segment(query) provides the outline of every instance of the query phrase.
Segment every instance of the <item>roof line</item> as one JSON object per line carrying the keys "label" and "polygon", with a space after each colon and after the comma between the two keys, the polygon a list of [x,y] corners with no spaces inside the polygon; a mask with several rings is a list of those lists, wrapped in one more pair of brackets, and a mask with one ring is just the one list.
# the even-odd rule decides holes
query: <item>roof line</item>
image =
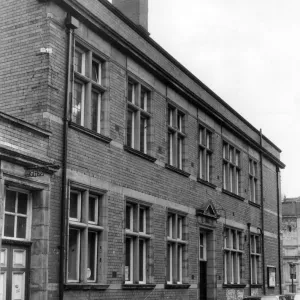
{"label": "roof line", "polygon": [[[140,35],[155,48],[175,65],[183,72],[192,79],[198,84],[207,92],[223,105],[236,116],[241,120],[254,131],[260,135],[260,131],[256,128],[248,121],[243,117],[226,102],[206,85],[198,78],[185,67],[169,53],[150,37],[148,33],[137,25],[126,16],[123,13],[107,0],[97,0],[100,2],[111,11],[116,15],[130,27]],[[271,144],[275,149],[281,153],[281,149],[277,146],[269,139],[264,135],[262,135],[264,140]]]}

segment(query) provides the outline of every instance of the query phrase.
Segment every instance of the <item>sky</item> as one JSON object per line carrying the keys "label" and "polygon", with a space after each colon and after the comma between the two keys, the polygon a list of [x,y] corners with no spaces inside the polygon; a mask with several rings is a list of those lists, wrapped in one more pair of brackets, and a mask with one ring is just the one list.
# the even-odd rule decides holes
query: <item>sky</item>
{"label": "sky", "polygon": [[299,153],[300,145],[300,20],[299,16],[300,6],[300,0],[149,0],[149,31],[151,37],[183,65],[248,121],[259,130],[282,150],[281,161],[287,166],[281,173],[282,180],[281,184],[282,194],[288,197],[295,197],[300,196],[300,157]]}
{"label": "sky", "polygon": [[282,150],[281,160],[287,167],[281,171],[281,181],[282,195],[289,197],[300,197],[300,156],[298,152],[300,146],[300,0],[148,0],[149,6],[149,14],[148,29],[152,38],[176,59],[254,126]]}

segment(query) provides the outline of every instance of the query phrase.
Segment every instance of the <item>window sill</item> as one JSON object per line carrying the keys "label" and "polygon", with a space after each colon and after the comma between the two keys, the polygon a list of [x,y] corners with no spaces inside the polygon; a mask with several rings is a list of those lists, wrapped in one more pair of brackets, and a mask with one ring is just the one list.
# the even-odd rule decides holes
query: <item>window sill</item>
{"label": "window sill", "polygon": [[190,284],[165,284],[165,289],[188,289],[190,286]]}
{"label": "window sill", "polygon": [[175,167],[168,164],[165,164],[165,168],[177,173],[182,175],[186,177],[189,177],[190,175],[190,174],[180,169]]}
{"label": "window sill", "polygon": [[197,182],[201,183],[214,189],[216,188],[216,185],[212,184],[212,183],[207,181],[200,178],[197,178]]}
{"label": "window sill", "polygon": [[239,200],[244,201],[245,199],[245,198],[229,191],[224,189],[222,189],[222,192]]}
{"label": "window sill", "polygon": [[157,159],[149,155],[137,150],[125,145],[124,146],[124,150],[128,152],[138,156],[147,160],[151,162],[155,162],[156,160]]}
{"label": "window sill", "polygon": [[261,205],[251,201],[249,201],[249,204],[252,206],[259,208],[261,208]]}
{"label": "window sill", "polygon": [[155,288],[156,284],[123,284],[122,287],[122,289],[127,290],[150,290]]}
{"label": "window sill", "polygon": [[245,288],[246,286],[246,284],[223,284],[223,288],[234,288],[238,289],[241,288]]}
{"label": "window sill", "polygon": [[89,135],[93,137],[106,143],[110,143],[112,140],[112,139],[108,137],[94,131],[77,124],[73,122],[69,122],[69,127],[81,132]]}
{"label": "window sill", "polygon": [[108,284],[84,283],[85,284],[75,283],[67,283],[69,284],[64,284],[64,289],[67,290],[106,290],[109,286]]}

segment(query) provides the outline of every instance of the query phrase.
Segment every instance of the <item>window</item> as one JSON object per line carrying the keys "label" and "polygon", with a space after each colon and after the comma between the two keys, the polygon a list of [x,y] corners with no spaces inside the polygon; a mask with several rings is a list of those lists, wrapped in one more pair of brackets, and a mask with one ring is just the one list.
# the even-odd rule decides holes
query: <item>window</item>
{"label": "window", "polygon": [[224,141],[223,148],[223,188],[228,191],[236,194],[239,195],[240,191],[240,173],[241,175],[240,166],[240,152],[234,147],[225,142]]}
{"label": "window", "polygon": [[150,115],[149,111],[150,107],[150,91],[140,84],[130,79],[128,81],[127,94],[127,135],[126,144],[130,147],[140,151],[146,154],[149,152],[149,140],[150,130],[149,132],[150,124]]}
{"label": "window", "polygon": [[200,179],[210,182],[211,180],[212,157],[212,134],[209,130],[204,127],[200,126],[199,129],[199,173],[198,175]]}
{"label": "window", "polygon": [[150,241],[149,225],[150,211],[148,207],[141,205],[137,203],[131,203],[129,202],[126,204],[125,219],[125,284],[146,284],[148,280],[149,276],[147,271],[149,263],[147,259],[149,255]]}
{"label": "window", "polygon": [[225,228],[224,231],[224,284],[240,284],[242,276],[242,260],[243,250],[242,231],[237,230],[229,228]]}
{"label": "window", "polygon": [[169,213],[167,220],[167,271],[167,284],[182,284],[184,281],[186,270],[186,266],[184,258],[187,242],[185,238],[185,234],[184,230],[185,226],[185,217],[174,213]]}
{"label": "window", "polygon": [[84,283],[97,281],[97,262],[98,248],[100,240],[100,236],[104,228],[102,223],[104,222],[101,218],[103,214],[102,196],[100,195],[93,194],[86,190],[81,190],[73,189],[70,191],[69,202],[69,228],[68,251],[68,282],[82,282]]}
{"label": "window", "polygon": [[260,236],[258,235],[252,235],[251,233],[251,238],[250,243],[251,243],[250,247],[251,251],[251,283],[254,284],[258,284],[260,281],[260,265],[261,249]]}
{"label": "window", "polygon": [[184,114],[176,108],[170,105],[168,107],[168,142],[167,146],[168,150],[168,164],[182,170],[183,168],[184,150],[183,152],[185,134],[183,133],[184,127]]}
{"label": "window", "polygon": [[250,201],[251,201],[255,203],[258,203],[257,186],[258,179],[257,168],[257,162],[252,159],[249,159],[249,183]]}
{"label": "window", "polygon": [[107,116],[106,112],[107,110],[105,101],[106,97],[105,94],[107,82],[105,75],[106,63],[93,52],[84,48],[77,44],[76,45],[74,55],[74,80],[73,89],[72,112],[72,121],[77,124],[85,127],[98,133],[107,134],[105,124]]}
{"label": "window", "polygon": [[30,234],[31,218],[30,219],[31,203],[30,195],[27,191],[16,189],[7,189],[6,190],[4,208],[4,216],[3,237],[6,238],[13,239],[26,240],[30,238]]}

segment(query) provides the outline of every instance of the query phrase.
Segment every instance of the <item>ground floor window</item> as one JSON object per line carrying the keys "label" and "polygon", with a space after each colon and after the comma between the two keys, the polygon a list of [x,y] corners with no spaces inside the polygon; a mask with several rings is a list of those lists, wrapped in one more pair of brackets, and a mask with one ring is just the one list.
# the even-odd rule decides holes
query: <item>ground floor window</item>
{"label": "ground floor window", "polygon": [[103,195],[93,192],[75,187],[71,189],[69,197],[69,222],[68,255],[68,271],[67,278],[68,282],[81,282],[85,283],[90,282],[97,282],[100,280],[97,278],[98,270],[98,253],[101,247],[101,238],[105,225],[104,214]]}
{"label": "ground floor window", "polygon": [[148,283],[149,274],[148,270],[149,264],[149,257],[151,241],[150,228],[150,207],[144,205],[138,202],[128,202],[126,203],[125,216],[125,273],[125,284],[144,284]]}

